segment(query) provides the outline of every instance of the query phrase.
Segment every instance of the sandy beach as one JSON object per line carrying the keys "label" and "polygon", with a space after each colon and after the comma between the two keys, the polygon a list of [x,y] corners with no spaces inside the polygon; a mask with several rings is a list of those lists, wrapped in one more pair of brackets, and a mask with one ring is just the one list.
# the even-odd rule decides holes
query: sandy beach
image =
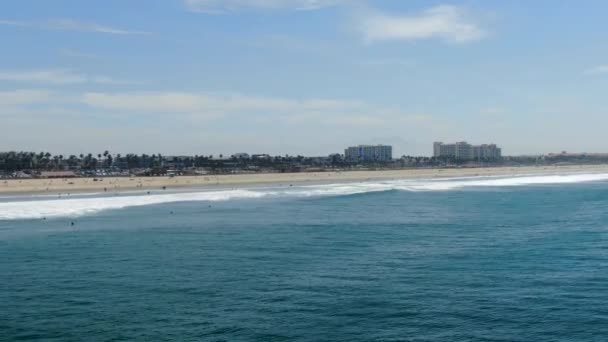
{"label": "sandy beach", "polygon": [[608,172],[608,165],[569,165],[567,166],[510,167],[480,168],[426,169],[385,170],[379,171],[360,171],[293,173],[271,173],[249,174],[193,176],[163,177],[122,177],[116,178],[110,177],[102,178],[38,179],[18,179],[0,180],[0,193],[64,193],[88,191],[102,191],[113,192],[131,190],[151,190],[194,187],[229,186],[243,186],[261,184],[278,184],[307,183],[350,182],[376,180],[451,177],[524,175],[566,173],[579,173],[583,172],[596,173]]}

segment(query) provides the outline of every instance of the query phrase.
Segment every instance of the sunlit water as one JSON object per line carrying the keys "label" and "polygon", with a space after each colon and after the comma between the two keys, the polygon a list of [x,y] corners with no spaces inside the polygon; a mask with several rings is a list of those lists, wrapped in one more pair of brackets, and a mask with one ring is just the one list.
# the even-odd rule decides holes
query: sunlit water
{"label": "sunlit water", "polygon": [[117,196],[58,199],[42,197],[3,198],[0,207],[0,340],[91,341],[127,340],[236,341],[605,341],[608,337],[608,174],[372,182],[332,185],[216,190],[210,192],[134,194]]}

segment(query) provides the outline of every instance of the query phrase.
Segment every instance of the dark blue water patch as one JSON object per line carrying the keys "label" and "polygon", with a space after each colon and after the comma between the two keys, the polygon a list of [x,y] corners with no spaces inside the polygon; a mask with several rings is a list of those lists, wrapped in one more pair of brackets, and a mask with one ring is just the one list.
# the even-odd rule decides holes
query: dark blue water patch
{"label": "dark blue water patch", "polygon": [[390,192],[344,197],[216,202],[210,206],[195,202],[175,203],[103,212],[97,215],[80,217],[73,228],[68,219],[0,221],[0,321],[1,339],[66,341],[97,340],[272,341],[603,341],[608,334],[608,225],[606,184],[443,192]]}

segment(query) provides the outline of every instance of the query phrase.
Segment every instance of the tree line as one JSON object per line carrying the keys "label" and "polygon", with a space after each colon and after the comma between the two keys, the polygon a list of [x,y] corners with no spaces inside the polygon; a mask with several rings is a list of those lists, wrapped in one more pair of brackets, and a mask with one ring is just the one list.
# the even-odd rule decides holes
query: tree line
{"label": "tree line", "polygon": [[236,155],[225,158],[222,154],[216,156],[210,155],[178,156],[167,157],[160,154],[112,154],[108,151],[96,154],[91,153],[75,155],[54,155],[48,152],[16,152],[0,152],[0,172],[7,173],[19,171],[54,171],[67,170],[92,171],[101,169],[118,171],[140,169],[169,169],[206,168],[219,171],[223,170],[246,169],[254,170],[261,169],[284,171],[295,171],[299,168],[349,168],[359,164],[368,167],[385,167],[389,164],[397,166],[415,166],[435,165],[440,162],[432,158],[422,157],[401,157],[400,162],[394,161],[349,161],[339,154],[334,154],[327,157],[307,157],[300,155],[271,156],[267,155],[248,156]]}
{"label": "tree line", "polygon": [[166,157],[161,154],[112,154],[108,151],[96,154],[91,153],[75,155],[54,155],[49,152],[12,152],[0,152],[0,169],[3,173],[29,170],[34,171],[80,170],[87,171],[100,170],[98,169],[111,170],[157,169],[172,167],[180,169],[198,167],[206,167],[214,169],[226,167],[237,168],[244,168],[250,166],[254,166],[266,168],[284,168],[290,165],[300,164],[315,165],[326,164],[343,165],[342,157],[336,156],[330,157],[322,163],[318,163],[318,159],[301,156],[272,156],[263,155],[258,158],[253,158],[234,156],[225,159],[221,153],[217,156],[209,155],[202,155],[171,157]]}
{"label": "tree line", "polygon": [[116,168],[120,168],[124,167],[132,169],[137,168],[149,168],[162,166],[163,158],[161,154],[154,154],[150,155],[144,154],[140,155],[132,154],[123,155],[119,154],[113,155],[106,151],[96,154],[92,153],[66,156],[62,154],[54,155],[48,152],[0,152],[0,170],[7,172],[11,172],[25,170],[48,171],[57,170],[69,170],[73,169],[90,170]]}
{"label": "tree line", "polygon": [[189,168],[207,168],[213,171],[222,172],[233,170],[259,170],[294,171],[305,168],[319,168],[330,169],[363,167],[368,168],[407,167],[435,167],[473,165],[491,166],[496,165],[536,165],[570,161],[579,163],[590,162],[608,161],[608,157],[579,156],[575,157],[565,156],[546,157],[540,156],[518,157],[507,157],[499,159],[459,160],[452,157],[441,157],[405,156],[389,161],[371,161],[345,160],[343,155],[335,154],[325,157],[307,157],[299,155],[295,156],[288,155],[280,156],[259,155],[251,157],[240,155],[225,157],[221,154],[216,156],[210,155],[176,156],[167,157],[160,154],[113,154],[106,150],[101,153],[93,153],[74,155],[54,155],[48,152],[0,152],[0,173],[10,173],[18,171],[31,171],[35,172],[46,171],[74,170],[83,172],[99,170],[111,170],[118,171],[142,169],[155,170],[165,170],[171,168],[181,170]]}

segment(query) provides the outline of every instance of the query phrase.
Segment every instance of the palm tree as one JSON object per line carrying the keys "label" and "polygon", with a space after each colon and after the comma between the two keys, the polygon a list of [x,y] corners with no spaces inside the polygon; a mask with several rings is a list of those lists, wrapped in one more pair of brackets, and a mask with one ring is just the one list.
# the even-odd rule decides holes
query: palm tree
{"label": "palm tree", "polygon": [[90,170],[92,167],[92,161],[93,157],[91,153],[89,153],[85,158],[84,163],[86,168]]}

